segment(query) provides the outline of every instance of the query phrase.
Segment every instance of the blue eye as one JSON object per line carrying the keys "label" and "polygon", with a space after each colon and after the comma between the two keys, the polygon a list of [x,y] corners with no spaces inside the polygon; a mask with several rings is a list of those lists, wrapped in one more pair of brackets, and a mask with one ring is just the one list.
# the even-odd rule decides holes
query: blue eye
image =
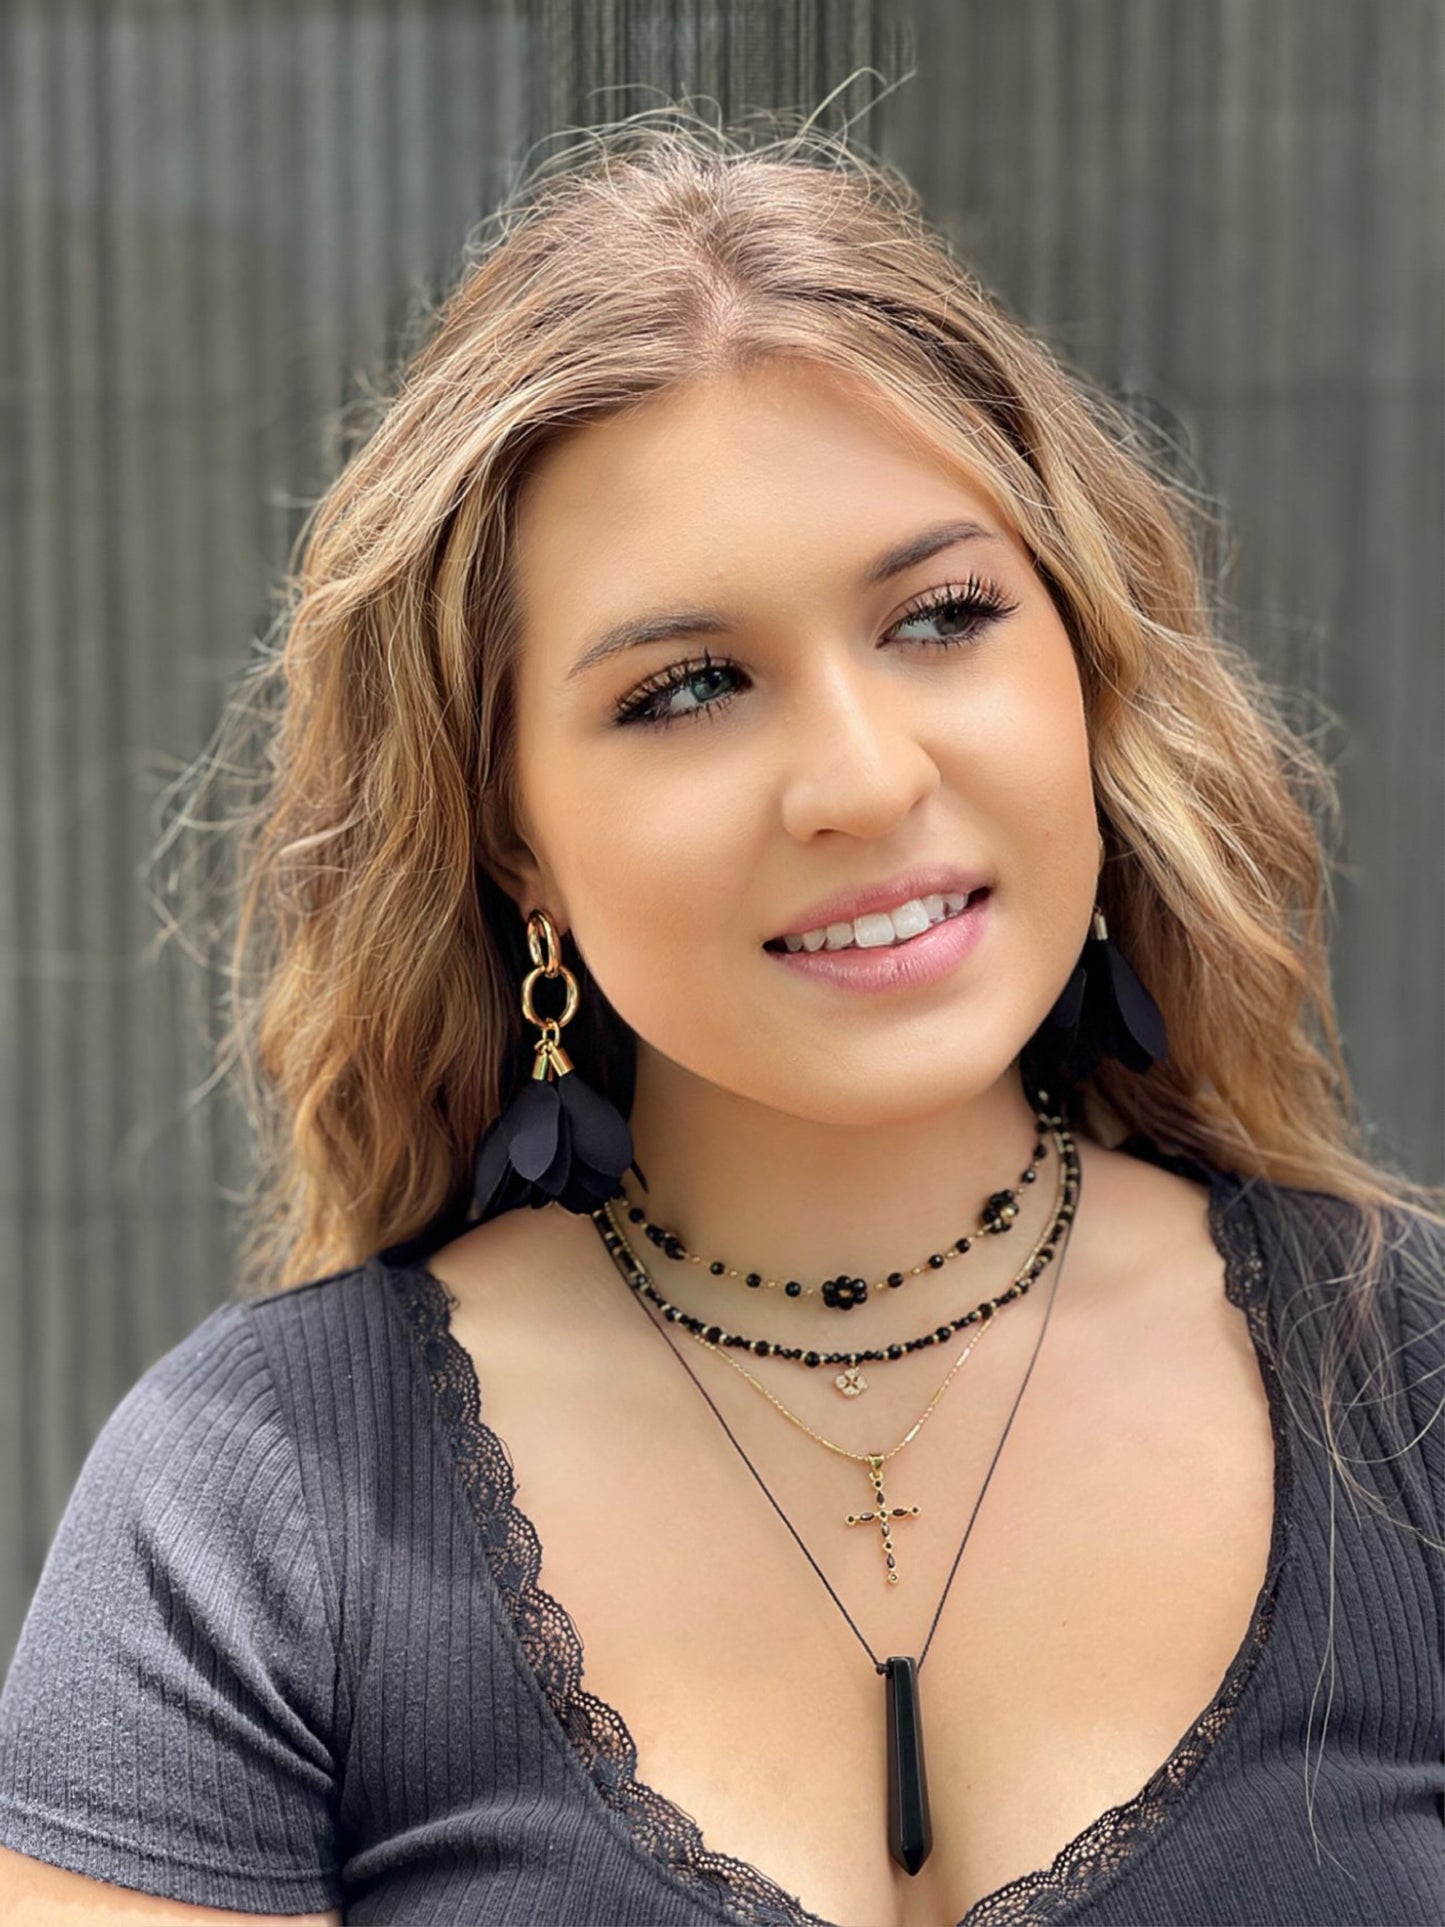
{"label": "blue eye", "polygon": [[[716,660],[705,650],[702,657],[676,664],[647,680],[618,703],[614,713],[618,726],[637,724],[658,729],[701,716],[715,716],[732,702],[738,690],[726,690],[727,680],[745,674],[725,659]],[[934,637],[903,637],[937,648],[955,647],[971,642],[990,624],[1016,611],[1017,607],[997,585],[974,576],[964,585],[951,584],[925,594],[885,633],[888,637],[919,623],[936,623],[950,632]],[[663,707],[674,694],[685,694],[691,699],[687,706]]]}

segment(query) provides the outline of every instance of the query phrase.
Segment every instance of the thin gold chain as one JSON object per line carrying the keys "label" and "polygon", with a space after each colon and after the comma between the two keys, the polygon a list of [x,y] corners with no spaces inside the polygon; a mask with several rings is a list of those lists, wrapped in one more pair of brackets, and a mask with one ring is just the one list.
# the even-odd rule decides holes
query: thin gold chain
{"label": "thin gold chain", "polygon": [[[725,1349],[699,1333],[688,1332],[702,1345],[721,1356],[766,1398],[787,1419],[826,1448],[855,1462],[881,1465],[914,1439],[939,1402],[958,1371],[982,1336],[998,1320],[996,1310],[973,1334],[923,1411],[902,1439],[885,1453],[861,1453],[852,1451],[821,1435],[788,1408],[744,1366]],[[1020,1283],[1041,1251],[1057,1218],[1064,1194],[1064,1161],[1058,1131],[1053,1131],[1057,1169],[1054,1199],[1045,1222],[1045,1228],[1013,1283]]]}

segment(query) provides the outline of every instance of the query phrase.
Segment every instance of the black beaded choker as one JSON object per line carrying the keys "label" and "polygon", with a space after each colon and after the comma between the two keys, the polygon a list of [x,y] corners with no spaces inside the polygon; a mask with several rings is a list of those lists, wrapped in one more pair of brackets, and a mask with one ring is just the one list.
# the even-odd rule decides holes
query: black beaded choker
{"label": "black beaded choker", "polygon": [[[630,1223],[642,1226],[646,1237],[671,1260],[706,1264],[711,1276],[743,1279],[750,1289],[780,1289],[790,1298],[819,1295],[827,1307],[845,1312],[867,1301],[871,1287],[865,1279],[842,1273],[815,1286],[792,1279],[782,1282],[755,1271],[742,1272],[717,1259],[707,1262],[688,1250],[683,1240],[674,1232],[649,1220],[642,1208],[629,1204],[627,1216]],[[957,1257],[968,1253],[979,1238],[1008,1232],[1020,1211],[1018,1192],[1011,1187],[992,1193],[984,1203],[974,1233],[959,1236],[952,1245],[904,1271],[893,1271],[875,1283],[873,1289],[898,1289],[911,1277],[938,1270]],[[1053,1121],[1047,1113],[1048,1093],[1040,1092],[1035,1120],[1036,1134],[1030,1161],[1017,1180],[1020,1185],[1030,1185],[1037,1181],[1039,1165],[1047,1154],[1047,1133]]]}
{"label": "black beaded choker", "polygon": [[[811,1368],[840,1365],[849,1368],[899,1359],[910,1353],[948,1341],[954,1333],[969,1324],[991,1316],[997,1307],[1023,1294],[1053,1258],[1059,1236],[1073,1216],[1074,1204],[1069,1196],[1026,1266],[1005,1291],[913,1338],[882,1347],[844,1351],[820,1351],[730,1332],[671,1303],[652,1283],[645,1269],[636,1261],[612,1215],[610,1203],[605,1203],[591,1216],[602,1240],[633,1289],[657,1306],[667,1321],[677,1323],[719,1347],[744,1349],[760,1357],[773,1356]],[[1061,1118],[1043,1117],[1043,1128],[1057,1130],[1067,1182],[1072,1190],[1078,1178],[1077,1152]]]}

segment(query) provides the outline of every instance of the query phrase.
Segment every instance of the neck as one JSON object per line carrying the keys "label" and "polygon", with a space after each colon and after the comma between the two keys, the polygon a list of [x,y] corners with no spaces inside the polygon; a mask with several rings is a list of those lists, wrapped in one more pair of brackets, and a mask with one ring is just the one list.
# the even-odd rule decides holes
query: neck
{"label": "neck", "polygon": [[[661,1293],[681,1309],[732,1331],[781,1342],[858,1348],[927,1330],[1001,1290],[1018,1272],[1052,1218],[1059,1165],[1052,1134],[1041,1137],[1015,1067],[985,1092],[936,1115],[860,1125],[820,1122],[774,1112],[702,1080],[643,1046],[630,1119],[637,1162],[648,1179],[646,1192],[631,1173],[612,1208],[617,1224]],[[790,1298],[781,1287],[789,1279],[814,1287],[841,1273],[866,1280],[868,1301],[842,1313],[816,1293]],[[1004,1235],[975,1236],[988,1196],[1007,1188],[1017,1193],[1020,1214]],[[628,1216],[629,1205],[678,1238],[698,1263],[669,1259]],[[1039,1140],[1049,1146],[1032,1185],[1019,1182]],[[961,1236],[972,1239],[972,1249],[930,1269],[929,1255],[949,1252]],[[891,1271],[906,1276],[900,1291],[875,1288]],[[779,1283],[750,1290],[743,1281],[750,1271]],[[714,1276],[707,1267],[716,1259],[742,1276]]]}

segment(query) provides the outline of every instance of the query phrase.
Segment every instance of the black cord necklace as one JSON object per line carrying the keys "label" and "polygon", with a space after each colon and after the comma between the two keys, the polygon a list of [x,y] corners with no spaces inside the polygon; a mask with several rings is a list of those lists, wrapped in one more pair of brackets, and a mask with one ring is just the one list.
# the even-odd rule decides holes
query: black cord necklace
{"label": "black cord necklace", "polygon": [[919,1871],[932,1850],[932,1827],[928,1800],[918,1680],[971,1531],[1041,1348],[1062,1274],[1081,1187],[1081,1172],[1073,1139],[1065,1128],[1058,1130],[1067,1172],[1065,1201],[1058,1214],[1062,1229],[1062,1240],[1043,1317],[1027,1367],[974,1504],[918,1659],[897,1655],[880,1660],[734,1434],[726,1419],[677,1346],[634,1291],[641,1311],[702,1394],[734,1448],[807,1559],[886,1684],[886,1713],[889,1852],[911,1876]]}

